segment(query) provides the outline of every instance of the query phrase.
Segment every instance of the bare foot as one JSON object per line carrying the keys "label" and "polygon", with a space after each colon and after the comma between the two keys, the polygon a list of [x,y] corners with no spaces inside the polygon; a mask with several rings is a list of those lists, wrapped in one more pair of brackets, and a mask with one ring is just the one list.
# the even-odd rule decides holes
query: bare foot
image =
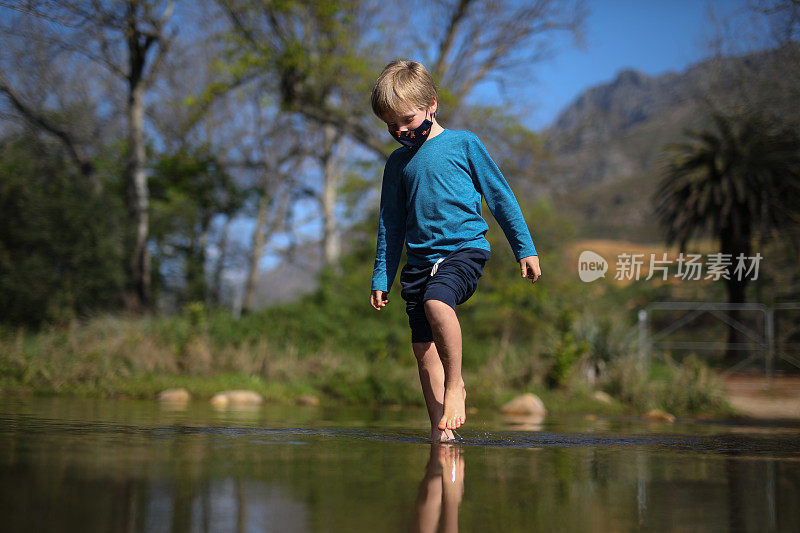
{"label": "bare foot", "polygon": [[434,427],[431,431],[431,436],[430,441],[433,443],[438,443],[455,442],[455,437],[452,431],[446,428],[444,431],[438,429]]}
{"label": "bare foot", "polygon": [[465,406],[466,390],[462,380],[461,387],[454,389],[446,389],[444,396],[444,413],[438,425],[438,429],[443,431],[446,429],[457,429],[466,422],[466,411]]}

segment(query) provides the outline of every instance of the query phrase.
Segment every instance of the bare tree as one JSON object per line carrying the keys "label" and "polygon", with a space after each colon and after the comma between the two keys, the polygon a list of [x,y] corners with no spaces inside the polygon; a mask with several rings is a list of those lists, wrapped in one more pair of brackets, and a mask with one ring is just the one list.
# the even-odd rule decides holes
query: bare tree
{"label": "bare tree", "polygon": [[258,173],[257,183],[255,188],[258,204],[246,277],[243,301],[243,310],[253,312],[256,308],[256,296],[261,262],[267,244],[271,237],[284,229],[293,202],[296,198],[297,176],[305,155],[304,142],[306,137],[300,129],[304,126],[294,124],[289,117],[274,109],[263,108],[263,91],[257,85],[250,95],[253,100],[253,159],[245,164]]}
{"label": "bare tree", "polygon": [[[239,188],[247,190],[250,202],[238,206],[236,210],[218,214],[224,216],[214,244],[217,254],[216,261],[209,275],[216,301],[219,301],[226,253],[229,245],[245,244],[241,240],[228,243],[228,230],[234,215],[240,212],[255,219],[255,226],[249,241],[244,267],[245,273],[243,307],[247,312],[256,309],[257,286],[261,273],[260,265],[274,236],[285,232],[298,192],[298,167],[303,161],[303,149],[316,134],[301,116],[281,112],[274,100],[269,99],[271,79],[257,77],[254,71],[246,72],[219,68],[219,57],[226,57],[219,34],[229,29],[228,17],[220,17],[216,4],[204,4],[200,11],[193,11],[188,18],[196,33],[203,36],[203,46],[197,46],[196,39],[177,39],[158,87],[153,92],[159,97],[151,108],[151,118],[167,154],[198,146],[208,147],[228,174],[235,175]],[[272,246],[269,251],[284,253]],[[306,188],[301,196],[309,196]]]}
{"label": "bare tree", "polygon": [[246,85],[252,80],[246,76],[238,77],[227,69],[218,67],[225,50],[225,32],[229,30],[226,19],[214,3],[202,3],[192,7],[191,11],[179,13],[182,25],[193,27],[193,32],[177,35],[156,86],[151,89],[148,110],[148,122],[153,126],[150,133],[162,148],[162,152],[167,155],[201,148],[213,156],[216,164],[222,167],[220,176],[233,176],[233,180],[226,180],[227,190],[219,190],[224,195],[214,205],[220,210],[214,213],[202,239],[206,242],[204,247],[215,250],[213,265],[184,263],[185,269],[208,278],[207,302],[217,304],[222,300],[224,270],[230,266],[230,254],[240,243],[230,233],[232,223],[244,208],[244,189],[255,189],[249,183],[253,178],[249,175],[256,172],[241,160],[242,140],[251,138],[250,111],[243,113],[242,96],[253,90]]}
{"label": "bare tree", "polygon": [[[318,160],[322,177],[320,189],[315,195],[321,206],[322,226],[322,254],[324,264],[335,264],[340,254],[339,234],[336,213],[341,176],[335,156],[343,130],[368,148],[384,156],[390,152],[386,140],[379,138],[360,125],[366,119],[364,106],[345,105],[349,100],[362,99],[364,92],[369,90],[367,73],[374,70],[372,63],[364,58],[372,57],[357,50],[365,45],[364,34],[377,20],[372,16],[376,11],[375,4],[359,0],[336,2],[328,0],[313,3],[245,2],[224,0],[219,3],[227,15],[242,46],[238,53],[246,70],[256,71],[271,82],[271,91],[285,110],[306,117],[322,131]],[[253,69],[245,66],[254,62],[259,68]],[[353,117],[348,114],[356,109],[359,113]]]}
{"label": "bare tree", "polygon": [[104,139],[102,120],[97,110],[101,97],[86,81],[98,73],[81,66],[82,57],[76,58],[71,51],[58,43],[46,26],[43,18],[21,10],[4,9],[0,4],[0,12],[3,16],[0,21],[0,112],[3,118],[24,123],[58,141],[82,175],[91,183],[96,194],[103,189],[93,159],[100,147],[96,139]]}
{"label": "bare tree", "polygon": [[[562,33],[581,44],[583,36],[583,25],[587,12],[583,0],[534,0],[523,2],[504,0],[439,0],[435,2],[417,2],[420,8],[427,6],[429,13],[422,19],[431,21],[429,28],[436,47],[415,50],[431,67],[433,76],[443,91],[445,103],[455,108],[461,105],[479,83],[491,81],[503,84],[515,84],[530,85],[534,66],[554,53],[557,34]],[[405,9],[397,15],[411,22],[411,14],[416,15],[415,10]]]}
{"label": "bare tree", "polygon": [[[175,0],[80,0],[56,2],[29,0],[25,2],[4,2],[5,6],[58,25],[48,36],[61,47],[101,65],[126,85],[129,154],[126,173],[127,189],[127,202],[132,233],[129,257],[130,289],[127,295],[127,305],[133,309],[148,309],[150,293],[150,259],[147,247],[148,229],[148,196],[145,145],[145,94],[148,87],[154,82],[175,34],[167,28],[175,7]],[[31,112],[23,112],[22,100],[4,80],[2,89],[12,100],[23,115],[35,125],[59,137],[69,148],[70,133],[58,130]],[[91,169],[78,150],[70,149],[77,163],[91,176]]]}

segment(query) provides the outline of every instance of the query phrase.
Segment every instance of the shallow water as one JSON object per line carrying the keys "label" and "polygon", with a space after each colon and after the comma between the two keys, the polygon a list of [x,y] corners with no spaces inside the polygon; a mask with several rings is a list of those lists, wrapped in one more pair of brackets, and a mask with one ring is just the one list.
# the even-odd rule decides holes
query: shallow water
{"label": "shallow water", "polygon": [[466,531],[681,531],[685,530],[800,531],[800,427],[758,426],[691,422],[670,424],[648,423],[628,418],[551,417],[541,423],[480,412],[472,415],[461,433],[465,442],[450,446],[428,445],[424,410],[379,410],[270,406],[249,410],[217,411],[201,401],[182,409],[164,407],[154,402],[0,398],[0,531],[393,531],[451,529]]}

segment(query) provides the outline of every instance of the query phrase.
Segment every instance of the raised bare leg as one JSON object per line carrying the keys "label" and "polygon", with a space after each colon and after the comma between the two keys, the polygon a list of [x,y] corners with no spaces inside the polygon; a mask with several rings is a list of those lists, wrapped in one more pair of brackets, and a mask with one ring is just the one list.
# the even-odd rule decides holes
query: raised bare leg
{"label": "raised bare leg", "polygon": [[444,376],[444,383],[443,414],[437,426],[440,430],[451,429],[457,429],[466,422],[465,391],[461,372],[462,354],[462,342],[460,326],[454,309],[444,302],[432,299],[425,301],[425,312],[432,329],[436,348],[443,366]]}

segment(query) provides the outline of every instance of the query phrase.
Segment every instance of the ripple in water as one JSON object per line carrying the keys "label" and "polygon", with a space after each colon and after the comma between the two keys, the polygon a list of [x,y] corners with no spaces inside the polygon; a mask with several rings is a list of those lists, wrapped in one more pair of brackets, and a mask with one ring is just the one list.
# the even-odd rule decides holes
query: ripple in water
{"label": "ripple in water", "polygon": [[[320,439],[337,439],[405,444],[430,444],[419,430],[392,430],[349,428],[269,428],[226,426],[190,426],[178,425],[140,426],[103,422],[79,422],[28,417],[17,417],[10,419],[0,416],[0,433],[23,430],[29,434],[47,434],[90,435],[115,438],[126,438],[132,435],[146,438],[171,439],[194,435],[237,440],[262,445],[275,444],[306,445]],[[614,434],[507,431],[485,432],[462,431],[456,445],[468,447],[531,448],[540,449],[574,447],[626,447],[635,446],[677,451],[739,455],[800,457],[796,431],[785,434],[722,434],[707,436],[644,434]]]}

